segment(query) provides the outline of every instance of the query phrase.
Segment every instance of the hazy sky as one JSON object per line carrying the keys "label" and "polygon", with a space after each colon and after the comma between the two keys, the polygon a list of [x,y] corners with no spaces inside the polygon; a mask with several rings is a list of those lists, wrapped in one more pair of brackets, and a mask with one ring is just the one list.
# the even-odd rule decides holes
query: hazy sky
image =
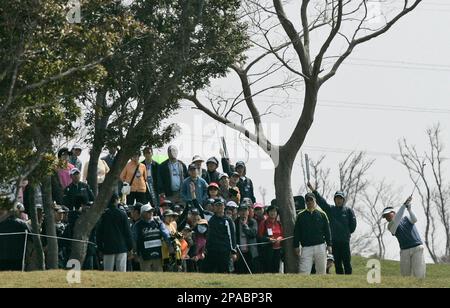
{"label": "hazy sky", "polygon": [[[448,143],[450,131],[449,123],[450,109],[449,103],[450,85],[450,43],[448,33],[450,26],[450,2],[442,0],[430,0],[424,2],[418,9],[399,22],[386,34],[358,47],[333,78],[326,83],[321,90],[314,123],[301,150],[313,159],[317,159],[323,154],[327,156],[325,164],[333,169],[332,180],[337,183],[337,164],[351,151],[367,151],[368,156],[377,160],[368,175],[375,182],[385,179],[393,185],[406,191],[399,197],[402,201],[411,192],[412,186],[405,169],[389,155],[398,153],[397,141],[404,137],[421,151],[427,148],[426,129],[440,122],[442,129],[444,143]],[[185,107],[168,120],[182,125],[183,133],[172,142],[180,147],[180,158],[188,164],[195,153],[206,158],[219,155],[219,136],[226,136],[232,162],[246,160],[249,177],[253,179],[257,200],[262,201],[258,186],[267,189],[266,204],[274,197],[273,166],[266,156],[258,151],[254,145],[241,141],[234,132],[215,122],[201,112]],[[264,119],[274,143],[285,142],[290,135],[300,115],[304,92],[291,92],[288,100],[292,103],[278,110],[282,117],[271,115]],[[221,89],[222,93],[230,95],[241,91],[235,78],[214,81],[214,86]],[[294,194],[304,187],[299,155],[293,171],[292,182]],[[285,97],[267,94],[256,99],[256,104],[261,105],[283,101]],[[389,245],[388,258],[398,258],[398,245],[394,237],[387,236],[386,241]],[[420,220],[424,219],[422,210],[417,203],[416,210]],[[245,144],[250,149],[250,157],[246,157]],[[446,147],[444,156],[450,157],[450,150]],[[167,147],[156,152],[166,153]],[[423,231],[423,225],[420,221],[418,227]],[[190,103],[184,102],[184,107]]]}

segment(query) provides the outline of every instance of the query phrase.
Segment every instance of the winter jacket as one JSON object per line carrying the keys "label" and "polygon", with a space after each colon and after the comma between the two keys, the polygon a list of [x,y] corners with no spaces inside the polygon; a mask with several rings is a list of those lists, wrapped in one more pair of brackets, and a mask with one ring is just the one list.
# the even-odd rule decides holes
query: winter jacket
{"label": "winter jacket", "polygon": [[248,246],[240,248],[244,251],[250,251],[252,258],[256,258],[258,255],[258,249],[256,245],[252,245],[257,243],[258,226],[256,221],[252,218],[248,218],[247,225],[242,225],[239,218],[235,220],[236,234],[236,241],[238,245],[241,245],[241,230],[245,234],[246,238],[246,244],[251,244]]}
{"label": "winter jacket", "polygon": [[[159,168],[158,185],[158,189],[159,193],[163,193],[168,197],[172,196],[174,192],[172,192],[171,177],[169,166],[169,164],[170,160],[166,160],[161,164]],[[183,181],[185,179],[189,176],[188,171],[186,165],[182,162],[178,160],[178,163],[181,164],[182,168],[182,177]]]}
{"label": "winter jacket", "polygon": [[196,199],[198,203],[203,204],[203,203],[208,197],[207,193],[208,185],[204,179],[198,177],[195,181],[190,177],[189,177],[183,181],[181,188],[181,195],[184,202],[188,203],[192,201],[192,199],[190,185],[193,181],[194,182],[196,186]]}
{"label": "winter jacket", "polygon": [[97,241],[98,249],[105,255],[125,253],[132,250],[133,244],[132,236],[128,218],[124,212],[116,207],[110,207],[105,211],[100,220],[97,230]]}
{"label": "winter jacket", "polygon": [[342,242],[347,243],[350,241],[351,235],[356,229],[357,221],[353,210],[345,206],[340,207],[328,204],[326,200],[316,191],[314,191],[314,195],[316,196],[317,202],[321,209],[325,211],[330,221],[331,232],[334,243],[338,243]]}
{"label": "winter jacket", "polygon": [[318,206],[311,212],[306,209],[306,210],[301,211],[297,217],[294,229],[294,243],[293,241],[294,248],[298,248],[300,243],[302,247],[307,247],[314,246],[322,244],[326,242],[327,246],[331,246],[331,233],[328,219],[326,214]]}
{"label": "winter jacket", "polygon": [[[23,256],[24,243],[25,239],[25,234],[21,235],[20,234],[16,235],[0,235],[0,262],[7,261],[22,260]],[[9,216],[0,222],[0,233],[21,233],[26,231],[30,232],[28,225],[24,222],[11,216]]]}
{"label": "winter jacket", "polygon": [[208,253],[212,251],[222,253],[232,253],[236,252],[236,237],[235,226],[231,218],[225,217],[226,216],[220,217],[216,215],[211,217],[208,223],[208,229],[206,249]]}
{"label": "winter jacket", "polygon": [[245,179],[241,178],[237,184],[237,188],[238,186],[241,196],[241,200],[244,198],[250,198],[254,204],[256,201],[256,199],[254,193],[254,189],[253,184],[251,179],[247,177],[243,178]]}
{"label": "winter jacket", "polygon": [[91,189],[88,184],[81,182],[77,184],[73,183],[68,186],[64,191],[63,204],[69,208],[71,210],[73,210],[80,205],[75,203],[77,202],[76,201],[77,197],[81,197],[87,202],[93,202],[94,200],[94,195]]}
{"label": "winter jacket", "polygon": [[212,172],[206,171],[206,173],[202,174],[202,178],[208,183],[206,184],[214,183],[212,182],[218,183],[219,181],[220,173],[217,171]]}
{"label": "winter jacket", "polygon": [[[274,238],[283,237],[283,230],[280,222],[279,221],[268,218],[269,219],[260,220],[259,224],[258,235],[260,241],[264,243],[270,243],[270,239],[268,238]],[[268,248],[267,247],[275,249],[280,249],[281,247],[281,243],[276,244],[275,242],[274,244],[268,245],[264,245],[264,248]],[[268,234],[271,233],[271,235]],[[269,231],[270,228],[270,233]]]}

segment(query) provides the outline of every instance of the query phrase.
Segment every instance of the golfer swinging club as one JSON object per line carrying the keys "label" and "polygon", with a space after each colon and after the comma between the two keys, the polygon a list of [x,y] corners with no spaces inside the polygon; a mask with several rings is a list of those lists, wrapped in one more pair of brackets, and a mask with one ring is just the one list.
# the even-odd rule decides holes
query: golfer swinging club
{"label": "golfer swinging club", "polygon": [[[415,225],[417,219],[411,207],[412,196],[410,196],[396,213],[393,207],[388,207],[383,210],[382,217],[386,219],[389,222],[388,229],[398,240],[401,248],[400,255],[400,260],[401,276],[413,276],[417,278],[425,278],[426,272],[426,268],[424,256],[424,246],[417,229]],[[406,209],[408,213],[404,214]]]}

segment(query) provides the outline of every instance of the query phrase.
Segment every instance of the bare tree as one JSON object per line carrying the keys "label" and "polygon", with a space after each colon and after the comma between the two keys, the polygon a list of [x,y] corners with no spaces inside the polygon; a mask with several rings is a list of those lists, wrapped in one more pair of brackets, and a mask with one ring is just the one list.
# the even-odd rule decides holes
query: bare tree
{"label": "bare tree", "polygon": [[[310,158],[309,160],[311,172],[311,180],[315,183],[315,187],[318,192],[325,198],[331,194],[334,186],[330,179],[331,168],[323,167],[323,163],[326,157],[325,155],[321,155],[317,161]],[[302,162],[302,170],[304,175],[305,187],[307,187],[307,183],[306,172],[304,164]]]}
{"label": "bare tree", "polygon": [[267,189],[262,186],[259,186],[259,191],[262,197],[262,200],[263,204],[266,204],[266,201]]}
{"label": "bare tree", "polygon": [[[297,155],[313,122],[318,99],[318,94],[322,85],[336,74],[341,65],[349,57],[356,47],[385,33],[403,17],[415,9],[422,0],[403,0],[401,6],[393,11],[385,11],[384,23],[374,29],[372,15],[369,11],[368,0],[352,1],[337,0],[323,1],[302,0],[298,8],[292,3],[288,13],[285,8],[286,4],[279,0],[248,0],[243,5],[243,15],[249,22],[249,37],[259,36],[262,40],[252,39],[252,50],[261,50],[259,54],[246,61],[242,61],[233,67],[242,87],[242,98],[230,101],[219,100],[211,102],[210,108],[197,93],[189,93],[184,97],[193,102],[196,108],[204,112],[214,119],[233,128],[261,147],[273,160],[275,167],[274,180],[277,200],[280,205],[281,218],[286,234],[293,234],[295,215],[295,211],[291,185],[292,168]],[[258,95],[276,89],[285,89],[296,85],[298,79],[302,81],[304,92],[302,112],[292,133],[283,145],[275,145],[267,139],[262,123],[262,117],[267,113],[261,110],[261,101],[258,105]],[[275,83],[259,88],[254,85],[256,81],[267,78],[273,70],[281,70],[295,77],[291,82]],[[287,272],[296,272],[298,268],[291,241],[285,241]],[[247,120],[253,120],[254,132],[247,130],[243,124],[245,118],[240,103],[245,103],[245,112],[250,114]],[[327,31],[323,42],[315,42],[311,34],[319,31]],[[344,44],[344,52],[333,54],[337,48],[329,48]],[[294,20],[290,13],[300,11],[300,20]],[[265,69],[254,72],[255,67],[266,64]],[[237,122],[232,118],[238,115],[242,122]],[[289,50],[293,51],[295,57],[290,57]],[[380,2],[380,7],[391,3]],[[301,30],[296,29],[296,24],[300,25]],[[275,63],[267,59],[273,59]]]}
{"label": "bare tree", "polygon": [[345,192],[347,197],[346,200],[346,205],[353,209],[354,209],[359,196],[363,193],[366,188],[368,184],[366,177],[368,171],[372,166],[375,160],[370,160],[366,158],[366,154],[363,152],[352,152],[347,156],[343,162],[339,163],[339,170],[340,190]]}
{"label": "bare tree", "polygon": [[399,162],[407,169],[410,178],[414,185],[416,190],[419,195],[426,220],[425,231],[425,244],[430,255],[434,262],[438,263],[438,256],[436,250],[435,240],[436,228],[432,205],[432,189],[430,181],[426,174],[426,164],[427,160],[426,157],[420,156],[417,151],[416,147],[412,145],[408,145],[406,139],[404,139],[398,142],[399,146],[400,154]]}
{"label": "bare tree", "polygon": [[429,162],[433,175],[433,179],[435,184],[435,188],[431,197],[437,211],[441,223],[445,231],[445,236],[446,240],[444,256],[442,260],[450,260],[450,215],[448,206],[450,199],[450,186],[444,177],[443,170],[443,164],[446,160],[442,155],[444,148],[444,144],[442,143],[441,128],[439,124],[434,127],[427,130],[428,139],[429,139],[430,152],[426,154],[427,161]]}
{"label": "bare tree", "polygon": [[[376,238],[378,251],[377,256],[382,259],[385,259],[386,249],[384,240],[387,224],[381,217],[384,208],[388,206],[392,206],[399,203],[398,194],[393,188],[392,184],[388,184],[383,180],[375,185],[371,185],[367,187],[363,194],[363,202],[364,206],[357,209],[359,215],[368,226],[370,231],[369,237],[366,238],[367,241],[371,241]],[[373,193],[370,192],[372,187]]]}

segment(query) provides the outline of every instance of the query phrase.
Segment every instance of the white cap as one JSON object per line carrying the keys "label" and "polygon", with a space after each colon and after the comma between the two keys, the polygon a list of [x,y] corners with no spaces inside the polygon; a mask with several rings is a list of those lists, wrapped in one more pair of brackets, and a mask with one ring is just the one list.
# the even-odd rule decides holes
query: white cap
{"label": "white cap", "polygon": [[153,211],[154,209],[150,204],[146,204],[142,206],[140,210],[141,215],[142,214],[146,212]]}
{"label": "white cap", "polygon": [[81,145],[79,144],[74,144],[72,148],[73,149],[78,149],[82,150],[83,149]]}
{"label": "white cap", "polygon": [[237,208],[238,208],[238,204],[237,206],[236,202],[232,201],[228,201],[230,202],[227,202],[226,207]]}
{"label": "white cap", "polygon": [[76,173],[81,173],[79,169],[77,168],[72,168],[69,173],[71,174],[69,175],[74,175]]}

